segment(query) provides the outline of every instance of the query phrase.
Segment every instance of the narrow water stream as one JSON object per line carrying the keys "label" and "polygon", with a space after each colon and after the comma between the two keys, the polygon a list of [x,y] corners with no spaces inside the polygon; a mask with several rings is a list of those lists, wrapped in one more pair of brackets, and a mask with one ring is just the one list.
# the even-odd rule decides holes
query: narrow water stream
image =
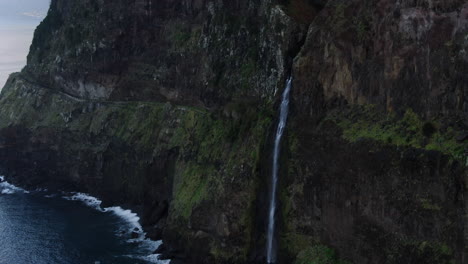
{"label": "narrow water stream", "polygon": [[276,225],[275,218],[277,203],[277,189],[279,169],[279,161],[281,142],[284,131],[287,121],[289,110],[289,97],[292,84],[292,76],[286,81],[286,87],[284,91],[282,96],[282,100],[280,108],[280,112],[279,121],[275,138],[273,153],[272,168],[271,186],[270,193],[270,198],[268,220],[267,243],[267,263],[276,263],[276,248],[275,233]]}

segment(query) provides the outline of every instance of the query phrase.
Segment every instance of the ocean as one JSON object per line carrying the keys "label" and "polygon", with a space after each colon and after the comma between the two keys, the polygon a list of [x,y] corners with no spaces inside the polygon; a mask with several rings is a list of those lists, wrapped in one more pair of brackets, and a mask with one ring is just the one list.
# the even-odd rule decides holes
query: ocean
{"label": "ocean", "polygon": [[160,261],[157,254],[152,254],[163,242],[146,239],[137,215],[129,210],[125,210],[119,207],[101,208],[99,199],[80,193],[50,193],[45,190],[27,191],[3,181],[0,185],[0,264],[145,264],[149,263],[168,264],[170,261]]}
{"label": "ocean", "polygon": [[[102,208],[98,199],[79,193],[50,193],[44,190],[30,191],[25,191],[6,182],[0,176],[0,264],[140,264],[153,263],[166,264],[170,261],[159,261],[157,255],[152,253],[160,246],[161,242],[146,239],[137,215],[129,210],[125,210],[119,207]],[[2,89],[8,77],[11,73],[20,71],[26,64],[26,59],[35,29],[45,16],[49,5],[49,0],[0,0],[0,89]]]}

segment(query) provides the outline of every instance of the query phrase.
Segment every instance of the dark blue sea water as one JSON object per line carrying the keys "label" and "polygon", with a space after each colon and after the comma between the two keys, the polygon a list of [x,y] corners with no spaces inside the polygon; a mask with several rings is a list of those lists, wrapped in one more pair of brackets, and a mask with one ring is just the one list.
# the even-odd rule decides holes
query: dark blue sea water
{"label": "dark blue sea water", "polygon": [[[108,208],[100,208],[100,200],[81,194],[69,194],[51,195],[47,192],[39,191],[26,193],[22,190],[3,182],[0,186],[0,264],[117,264],[166,263],[157,261],[157,256],[152,254],[160,243],[143,239],[144,235],[138,222],[138,217],[133,213],[118,207]],[[0,91],[9,74],[20,70],[26,63],[26,58],[32,39],[34,30],[47,13],[50,0],[0,0]],[[140,230],[139,237],[131,240],[131,233],[136,229]]]}
{"label": "dark blue sea water", "polygon": [[136,214],[118,207],[106,208],[100,208],[100,200],[81,194],[69,194],[51,195],[43,191],[26,192],[3,181],[0,185],[0,264],[115,264],[168,263],[157,260],[157,255],[152,254],[161,243],[144,239],[144,232],[139,232],[138,238],[132,239],[131,232],[137,229],[141,229]]}

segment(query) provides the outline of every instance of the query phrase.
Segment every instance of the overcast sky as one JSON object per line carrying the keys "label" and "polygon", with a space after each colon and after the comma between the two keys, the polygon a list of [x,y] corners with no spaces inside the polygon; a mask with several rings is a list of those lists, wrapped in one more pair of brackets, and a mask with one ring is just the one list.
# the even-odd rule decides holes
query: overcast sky
{"label": "overcast sky", "polygon": [[41,16],[43,17],[47,12],[50,0],[0,0],[0,18],[4,19],[6,18],[10,19],[15,18],[22,18],[24,22],[28,15],[32,18]]}
{"label": "overcast sky", "polygon": [[50,0],[0,0],[0,89],[2,88],[7,78],[10,73],[20,71],[26,63],[26,57],[31,43],[34,30],[43,18],[47,12]]}

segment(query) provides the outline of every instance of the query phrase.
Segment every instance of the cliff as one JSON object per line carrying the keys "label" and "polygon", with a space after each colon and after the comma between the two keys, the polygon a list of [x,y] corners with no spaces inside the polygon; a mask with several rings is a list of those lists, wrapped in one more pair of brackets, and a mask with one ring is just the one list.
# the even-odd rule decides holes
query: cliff
{"label": "cliff", "polygon": [[0,96],[0,169],[12,182],[32,188],[43,186],[55,189],[87,192],[100,197],[108,204],[124,204],[139,210],[150,237],[165,240],[167,256],[190,263],[264,263],[268,186],[271,163],[272,138],[280,93],[288,76],[293,75],[292,110],[281,160],[280,205],[278,238],[280,263],[466,263],[468,234],[467,181],[468,117],[466,67],[468,63],[468,5],[464,1],[308,0],[186,0],[180,1],[158,0],[116,1],[96,0],[52,0],[48,15],[36,30],[26,66],[21,73],[11,75]]}

